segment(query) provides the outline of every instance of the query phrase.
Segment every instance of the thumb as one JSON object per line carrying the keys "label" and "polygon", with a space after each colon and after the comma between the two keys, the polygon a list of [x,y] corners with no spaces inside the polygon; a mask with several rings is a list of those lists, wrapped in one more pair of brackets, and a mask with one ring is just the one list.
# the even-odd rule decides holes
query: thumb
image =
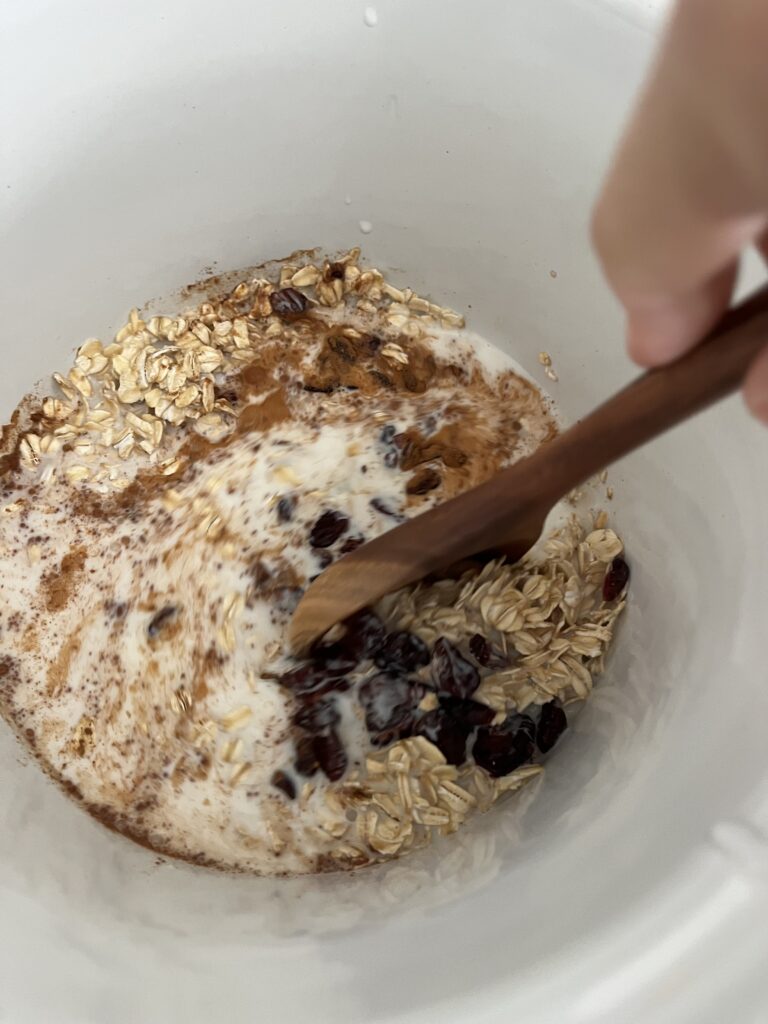
{"label": "thumb", "polygon": [[709,280],[687,292],[678,294],[666,293],[660,287],[655,295],[649,291],[643,297],[631,290],[627,292],[624,303],[627,313],[627,346],[631,358],[641,366],[652,367],[678,358],[706,334],[729,304],[739,265],[733,260]]}

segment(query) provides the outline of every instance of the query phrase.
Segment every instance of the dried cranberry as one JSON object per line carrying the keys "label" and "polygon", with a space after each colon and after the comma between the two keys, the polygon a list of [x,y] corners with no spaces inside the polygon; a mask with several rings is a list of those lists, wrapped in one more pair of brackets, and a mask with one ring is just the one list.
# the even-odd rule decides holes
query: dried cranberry
{"label": "dried cranberry", "polygon": [[383,499],[377,498],[372,498],[369,502],[372,508],[381,513],[381,514],[394,519],[399,522],[404,521],[406,517],[401,513],[391,508]]}
{"label": "dried cranberry", "polygon": [[348,554],[355,550],[365,542],[365,538],[358,534],[357,536],[351,537],[344,541],[340,549],[341,554]]}
{"label": "dried cranberry", "polygon": [[509,774],[532,758],[534,751],[534,724],[528,716],[514,715],[498,726],[479,729],[472,748],[472,755],[477,765],[487,771],[492,777],[499,777]]}
{"label": "dried cranberry", "polygon": [[392,672],[412,672],[428,664],[430,660],[429,651],[426,644],[416,635],[403,631],[388,634],[376,655],[375,662],[380,668],[384,668]]}
{"label": "dried cranberry", "polygon": [[340,512],[330,510],[323,513],[314,524],[310,533],[310,542],[313,547],[320,548],[326,548],[330,546],[348,529],[349,519]]}
{"label": "dried cranberry", "polygon": [[473,727],[489,725],[495,716],[494,710],[487,705],[470,699],[451,697],[441,697],[440,706],[448,715]]}
{"label": "dried cranberry", "polygon": [[150,620],[146,629],[148,636],[153,639],[157,637],[176,617],[178,610],[176,606],[170,605],[166,605],[156,613]]}
{"label": "dried cranberry", "polygon": [[314,775],[318,769],[319,765],[315,751],[313,737],[309,736],[303,736],[296,742],[296,756],[294,764],[296,771],[300,774],[308,777]]}
{"label": "dried cranberry", "polygon": [[606,573],[603,584],[603,599],[606,601],[613,601],[618,598],[628,583],[630,575],[630,570],[628,564],[621,556],[617,556],[613,561]]}
{"label": "dried cranberry", "polygon": [[289,319],[302,315],[309,307],[309,301],[304,294],[296,289],[289,287],[273,292],[270,296],[270,301],[273,313],[279,317]]}
{"label": "dried cranberry", "polygon": [[386,673],[379,673],[364,682],[360,687],[359,698],[366,715],[366,727],[379,744],[385,744],[412,734],[418,704],[424,693],[424,688],[418,684],[414,684],[406,678]]}
{"label": "dried cranberry", "polygon": [[296,788],[292,779],[282,770],[279,770],[274,772],[271,778],[272,785],[283,792],[289,799],[295,799],[296,795]]}
{"label": "dried cranberry", "polygon": [[291,521],[297,504],[297,497],[294,495],[288,495],[281,498],[277,505],[277,515],[278,521],[283,523]]}
{"label": "dried cranberry", "polygon": [[428,739],[437,746],[449,763],[457,766],[465,763],[467,740],[473,728],[467,723],[463,722],[440,709],[426,713],[417,725],[418,734]]}
{"label": "dried cranberry", "polygon": [[461,655],[459,651],[444,638],[440,638],[435,645],[432,658],[432,675],[439,692],[457,697],[466,698],[471,696],[480,684],[480,676],[478,670]]}
{"label": "dried cranberry", "polygon": [[315,736],[312,741],[312,747],[320,767],[330,781],[338,781],[345,773],[347,766],[347,755],[337,734],[331,730],[331,732]]}
{"label": "dried cranberry", "polygon": [[567,718],[563,708],[553,700],[542,707],[541,714],[536,727],[536,745],[543,754],[551,750],[567,727]]}
{"label": "dried cranberry", "polygon": [[346,632],[339,642],[340,647],[352,658],[358,661],[373,657],[385,640],[386,634],[385,628],[381,619],[369,609],[363,609],[344,621]]}
{"label": "dried cranberry", "polygon": [[294,724],[311,733],[320,733],[335,728],[341,719],[339,713],[333,702],[326,700],[320,700],[301,706],[293,717]]}
{"label": "dried cranberry", "polygon": [[469,648],[471,653],[475,659],[480,665],[485,666],[489,664],[491,657],[491,647],[487,640],[480,634],[476,633],[471,638],[469,642]]}

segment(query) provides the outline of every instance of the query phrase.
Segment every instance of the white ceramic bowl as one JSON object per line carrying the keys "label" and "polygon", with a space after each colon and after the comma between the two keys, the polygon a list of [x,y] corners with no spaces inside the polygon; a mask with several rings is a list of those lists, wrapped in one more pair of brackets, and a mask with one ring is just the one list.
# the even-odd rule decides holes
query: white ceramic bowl
{"label": "white ceramic bowl", "polygon": [[[766,1006],[768,831],[766,628],[768,440],[734,399],[616,468],[616,515],[634,565],[631,602],[610,667],[593,700],[551,760],[543,790],[532,804],[501,809],[430,853],[352,877],[281,881],[225,877],[166,862],[108,832],[67,801],[0,730],[0,1019],[15,1022],[364,1022],[759,1021]],[[561,377],[553,392],[567,417],[578,415],[633,373],[620,345],[621,321],[588,252],[588,209],[613,138],[651,53],[654,5],[646,2],[377,0],[375,16],[353,0],[222,0],[139,0],[119,5],[96,0],[6,0],[3,10],[4,227],[2,412],[88,335],[109,335],[132,305],[199,278],[205,266],[232,269],[316,243],[332,248],[362,243],[371,262],[401,272],[403,281],[467,312],[469,322],[538,373],[537,353],[548,349]]]}

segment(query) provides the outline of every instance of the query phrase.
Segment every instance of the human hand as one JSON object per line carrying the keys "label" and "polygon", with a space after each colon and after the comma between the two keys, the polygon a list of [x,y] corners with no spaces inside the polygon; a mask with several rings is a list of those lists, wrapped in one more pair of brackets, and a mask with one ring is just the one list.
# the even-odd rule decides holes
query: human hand
{"label": "human hand", "polygon": [[[742,251],[752,243],[768,258],[768,41],[768,3],[757,0],[680,0],[669,26],[655,66],[616,155],[594,212],[593,238],[606,275],[627,313],[627,343],[631,357],[643,367],[668,363],[695,345],[729,305]],[[744,386],[745,399],[753,414],[768,424],[768,346],[753,363]]]}

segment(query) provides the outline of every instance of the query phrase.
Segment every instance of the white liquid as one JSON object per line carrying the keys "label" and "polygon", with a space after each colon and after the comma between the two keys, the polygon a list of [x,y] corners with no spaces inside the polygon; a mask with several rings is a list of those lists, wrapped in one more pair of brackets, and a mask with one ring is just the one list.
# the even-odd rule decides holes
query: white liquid
{"label": "white liquid", "polygon": [[[270,782],[275,769],[291,771],[295,755],[289,724],[294,701],[273,679],[290,665],[282,650],[292,605],[276,609],[276,597],[261,597],[254,580],[289,565],[301,586],[322,568],[306,539],[323,510],[340,510],[351,520],[347,534],[373,538],[396,523],[371,505],[372,498],[407,516],[435,503],[429,494],[416,509],[405,504],[405,474],[385,465],[375,401],[361,411],[353,393],[332,397],[298,394],[293,421],[280,423],[261,435],[247,434],[196,466],[196,474],[174,483],[178,504],[168,504],[162,493],[150,499],[136,519],[123,517],[106,522],[72,515],[68,502],[72,491],[60,474],[80,457],[70,451],[44,457],[29,481],[52,477],[44,497],[27,510],[0,515],[4,570],[0,584],[0,657],[13,660],[15,687],[8,693],[16,723],[32,732],[41,758],[90,805],[106,808],[114,820],[168,852],[262,873],[312,871],[318,855],[336,847],[334,836],[323,831],[330,818],[322,775],[312,796],[290,803]],[[480,368],[489,382],[517,366],[476,334],[435,329],[432,346],[436,359]],[[427,397],[437,411],[453,401],[468,401],[465,385],[457,381],[443,393],[403,397],[391,424],[398,433],[419,421]],[[361,710],[351,699],[340,698],[340,734],[351,765],[363,764],[368,742]],[[62,555],[82,549],[83,565],[70,599],[54,611],[46,604],[44,580],[62,573]],[[548,419],[543,402],[539,414],[525,422],[512,461],[535,448]],[[170,607],[173,630],[150,637],[147,628],[157,614]],[[289,523],[279,521],[277,502],[288,497],[297,501]],[[224,538],[210,538],[205,524],[213,517],[223,526]],[[494,409],[482,409],[492,437]],[[22,487],[14,499],[27,500]]]}

